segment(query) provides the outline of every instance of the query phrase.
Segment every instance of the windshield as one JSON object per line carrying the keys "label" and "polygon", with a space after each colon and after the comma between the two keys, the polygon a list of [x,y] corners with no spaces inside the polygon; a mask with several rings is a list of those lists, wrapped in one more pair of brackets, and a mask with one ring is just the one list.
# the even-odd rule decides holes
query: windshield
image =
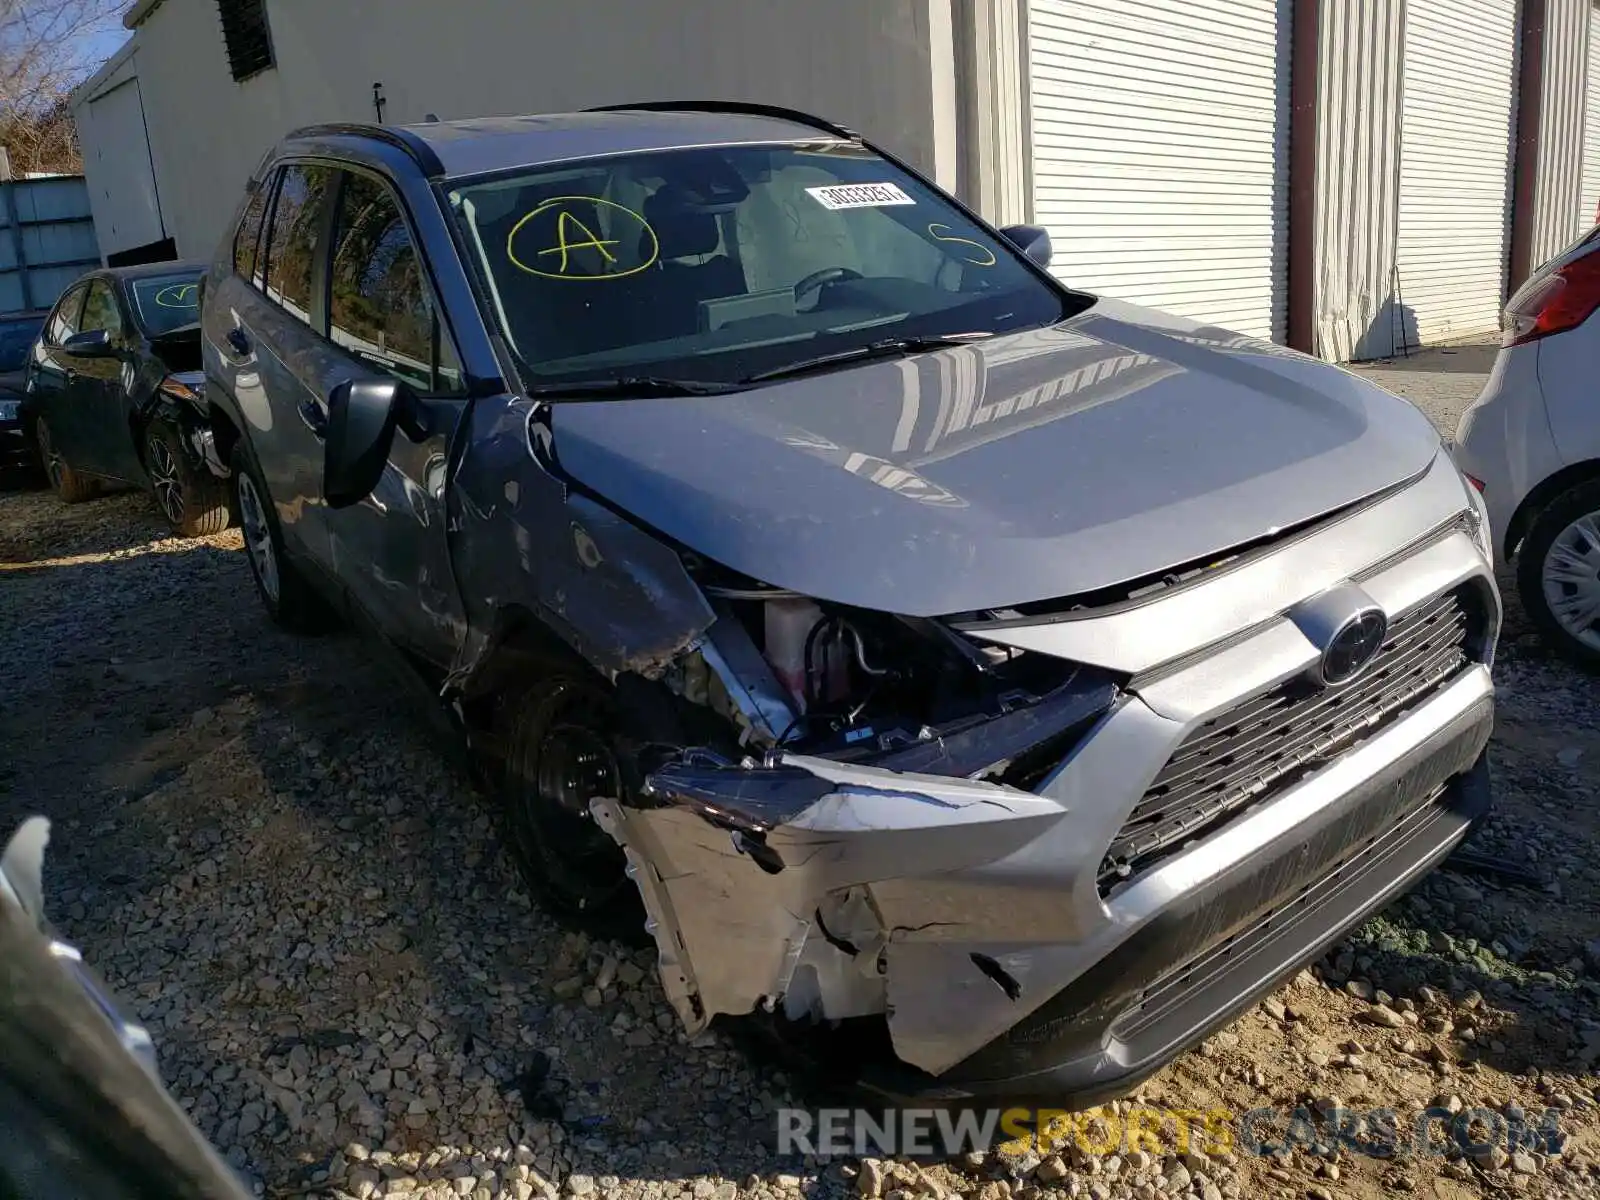
{"label": "windshield", "polygon": [[534,381],[563,383],[627,375],[738,383],[797,362],[884,341],[1012,331],[1053,324],[1065,316],[1063,297],[1032,273],[1014,251],[961,214],[941,195],[859,145],[831,143],[676,150],[583,161],[455,186],[448,196],[453,214],[483,263],[496,319]]}
{"label": "windshield", "polygon": [[25,369],[29,351],[43,324],[43,315],[21,318],[10,318],[0,319],[0,372],[10,372]]}
{"label": "windshield", "polygon": [[139,278],[130,284],[138,321],[147,337],[156,338],[199,320],[198,303],[198,272]]}

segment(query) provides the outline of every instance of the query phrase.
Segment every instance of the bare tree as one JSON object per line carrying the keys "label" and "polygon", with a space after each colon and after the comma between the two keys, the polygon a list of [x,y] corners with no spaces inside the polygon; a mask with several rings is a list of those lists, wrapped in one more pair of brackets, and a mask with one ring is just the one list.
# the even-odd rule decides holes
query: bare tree
{"label": "bare tree", "polygon": [[9,153],[14,172],[81,171],[81,160],[68,102],[69,91],[95,69],[94,48],[103,44],[99,35],[114,30],[126,0],[0,0],[0,143]]}

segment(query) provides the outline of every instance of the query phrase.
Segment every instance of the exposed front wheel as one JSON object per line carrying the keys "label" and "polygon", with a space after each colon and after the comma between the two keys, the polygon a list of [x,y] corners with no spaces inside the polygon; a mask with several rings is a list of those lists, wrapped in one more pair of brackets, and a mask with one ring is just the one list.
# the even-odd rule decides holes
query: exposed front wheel
{"label": "exposed front wheel", "polygon": [[1520,548],[1518,562],[1518,588],[1525,610],[1547,644],[1564,659],[1592,670],[1600,670],[1600,483],[1585,483],[1562,493],[1535,518]]}
{"label": "exposed front wheel", "polygon": [[573,673],[554,675],[540,681],[510,707],[505,724],[506,755],[500,802],[508,839],[518,866],[536,897],[559,920],[597,936],[638,944],[647,942],[644,909],[621,848],[590,815],[589,800],[594,797],[625,798],[628,783],[623,764],[629,752],[614,692],[603,682]]}
{"label": "exposed front wheel", "polygon": [[291,632],[306,634],[322,632],[334,623],[331,610],[283,551],[281,531],[265,485],[242,437],[235,447],[231,462],[242,535],[258,596],[274,623]]}
{"label": "exposed front wheel", "polygon": [[165,422],[153,422],[146,434],[144,459],[154,498],[163,516],[177,533],[186,537],[196,537],[219,533],[227,527],[229,518],[227,490],[223,482],[202,469],[193,468],[183,450],[178,430]]}
{"label": "exposed front wheel", "polygon": [[65,459],[45,418],[40,416],[35,422],[34,430],[42,464],[49,484],[61,500],[66,503],[79,503],[92,497],[99,491],[93,481],[75,471]]}

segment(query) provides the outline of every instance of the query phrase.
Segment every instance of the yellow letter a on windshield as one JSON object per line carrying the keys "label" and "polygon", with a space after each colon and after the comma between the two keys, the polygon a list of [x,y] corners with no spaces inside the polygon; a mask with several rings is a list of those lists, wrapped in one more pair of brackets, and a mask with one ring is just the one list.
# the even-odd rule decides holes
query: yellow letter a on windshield
{"label": "yellow letter a on windshield", "polygon": [[[602,239],[581,220],[569,212],[564,210],[558,214],[557,231],[557,245],[539,252],[540,256],[557,254],[561,256],[558,270],[559,274],[567,274],[570,252],[588,248],[596,249],[609,264],[618,261],[606,247],[618,244],[617,239]],[[585,240],[569,240],[569,224],[584,235]]]}

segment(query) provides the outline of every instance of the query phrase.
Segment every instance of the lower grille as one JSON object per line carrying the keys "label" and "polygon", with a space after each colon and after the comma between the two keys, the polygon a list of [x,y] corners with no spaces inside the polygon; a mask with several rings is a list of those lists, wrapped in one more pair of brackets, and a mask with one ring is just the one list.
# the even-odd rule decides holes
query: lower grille
{"label": "lower grille", "polygon": [[1439,596],[1395,618],[1374,663],[1351,685],[1331,689],[1297,678],[1206,722],[1188,736],[1147,790],[1112,845],[1098,875],[1101,896],[1237,814],[1242,809],[1292,784],[1308,771],[1375,734],[1408,707],[1440,689],[1467,664],[1473,598],[1459,590]]}
{"label": "lower grille", "polygon": [[1319,911],[1337,902],[1342,889],[1359,887],[1364,875],[1382,864],[1385,854],[1419,828],[1440,817],[1446,788],[1442,787],[1380,834],[1373,836],[1335,864],[1321,878],[1305,886],[1251,923],[1248,927],[1167,972],[1141,992],[1113,1026],[1118,1037],[1131,1042],[1183,1006],[1184,1001],[1228,973],[1230,969],[1278,936],[1287,936],[1296,923],[1315,919]]}

